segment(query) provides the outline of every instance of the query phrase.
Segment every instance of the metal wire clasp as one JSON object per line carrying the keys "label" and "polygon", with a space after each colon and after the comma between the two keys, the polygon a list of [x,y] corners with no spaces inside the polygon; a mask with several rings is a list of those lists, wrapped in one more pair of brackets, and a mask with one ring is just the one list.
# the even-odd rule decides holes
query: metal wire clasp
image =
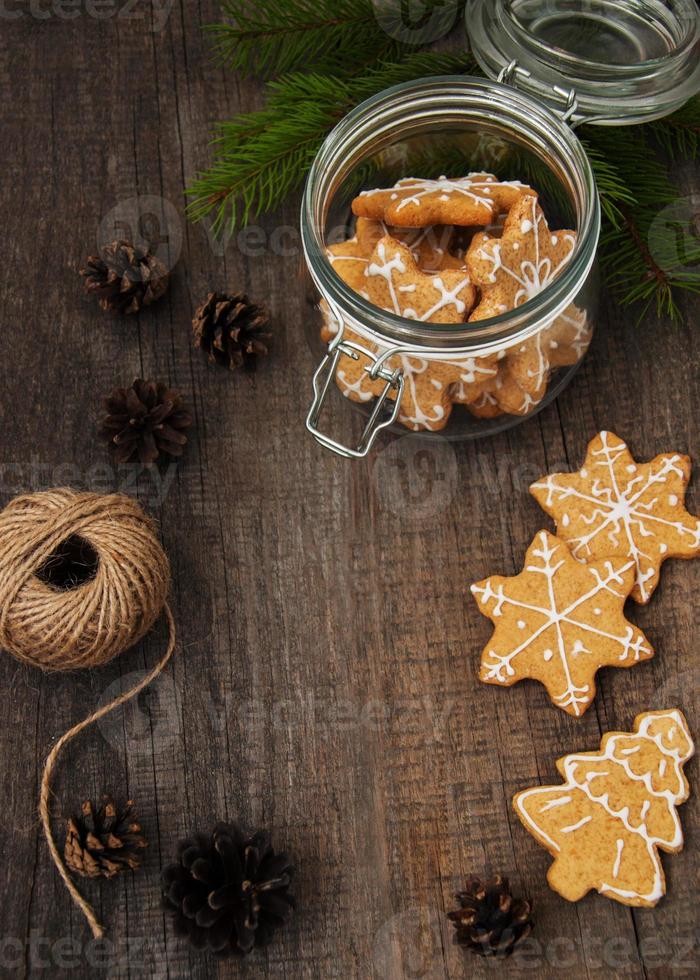
{"label": "metal wire clasp", "polygon": [[[349,458],[361,458],[366,456],[380,432],[394,423],[398,415],[404,387],[404,376],[400,368],[392,372],[384,365],[391,352],[379,356],[354,341],[343,340],[343,325],[329,345],[327,353],[313,376],[314,399],[306,420],[307,429],[321,445],[342,456]],[[333,439],[319,430],[318,423],[321,412],[338,367],[340,358],[344,355],[356,360],[362,355],[372,363],[365,369],[373,380],[383,379],[385,385],[374,406],[357,448],[353,449]],[[379,422],[380,416],[392,390],[396,392],[392,410],[386,419]]]}
{"label": "metal wire clasp", "polygon": [[[570,124],[578,108],[578,100],[575,88],[567,89],[557,85],[552,85],[551,90],[558,98],[564,102],[564,108],[557,111],[563,122]],[[520,66],[517,61],[513,60],[501,70],[496,81],[500,83],[517,85],[518,79],[532,78],[530,71]]]}

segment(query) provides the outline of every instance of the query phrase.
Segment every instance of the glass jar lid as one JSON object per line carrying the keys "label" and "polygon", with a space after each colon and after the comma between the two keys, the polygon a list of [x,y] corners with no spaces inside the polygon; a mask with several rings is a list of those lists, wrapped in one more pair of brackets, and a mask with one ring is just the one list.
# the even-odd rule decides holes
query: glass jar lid
{"label": "glass jar lid", "polygon": [[488,76],[511,82],[577,121],[604,124],[633,124],[660,118],[676,110],[700,90],[700,9],[695,0],[471,0],[466,9],[467,27],[475,57]]}

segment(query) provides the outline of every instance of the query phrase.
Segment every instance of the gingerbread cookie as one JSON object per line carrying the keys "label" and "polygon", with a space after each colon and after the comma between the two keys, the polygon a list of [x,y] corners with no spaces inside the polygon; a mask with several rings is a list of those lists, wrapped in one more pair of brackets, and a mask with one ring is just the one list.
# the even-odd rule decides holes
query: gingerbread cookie
{"label": "gingerbread cookie", "polygon": [[552,325],[543,331],[543,347],[551,368],[570,366],[578,363],[586,353],[591,342],[592,330],[587,313],[572,304],[556,319]]}
{"label": "gingerbread cookie", "polygon": [[501,408],[494,394],[487,387],[474,401],[466,401],[460,389],[458,391],[454,400],[456,404],[462,404],[466,405],[469,412],[477,418],[488,419],[492,419],[504,414],[504,409]]}
{"label": "gingerbread cookie", "polygon": [[595,674],[603,666],[630,667],[653,656],[653,651],[644,634],[626,620],[623,613],[624,604],[634,584],[634,562],[630,559],[611,557],[584,565],[574,559],[563,541],[545,531],[540,531],[528,550],[523,571],[515,577],[493,576],[471,587],[481,612],[494,622],[495,630],[482,655],[480,677],[485,683],[510,686],[525,678],[536,679],[545,686],[554,704],[576,717],[583,714],[595,697]]}
{"label": "gingerbread cookie", "polygon": [[590,442],[583,468],[576,473],[550,475],[533,484],[529,489],[545,511],[556,520],[558,534],[570,545],[574,557],[585,563],[608,555],[629,559],[635,570],[635,584],[631,595],[638,603],[647,604],[659,582],[661,564],[669,557],[691,558],[700,556],[700,521],[685,510],[684,501],[692,464],[687,456],[674,453],[660,455],[648,463],[636,463],[625,443],[614,434],[604,430]]}
{"label": "gingerbread cookie", "polygon": [[434,274],[427,274],[420,271],[410,249],[389,236],[384,236],[377,244],[367,266],[365,287],[370,300],[376,305],[404,317],[424,322],[456,323],[464,321],[476,298],[475,290],[466,271],[456,270],[447,270]]}
{"label": "gingerbread cookie", "polygon": [[356,238],[365,255],[369,257],[380,240],[387,235],[409,248],[419,269],[427,273],[434,273],[449,269],[459,269],[466,273],[466,261],[463,255],[461,258],[452,253],[451,246],[454,239],[454,227],[450,225],[432,226],[426,228],[410,229],[387,226],[385,222],[359,217],[356,226]]}
{"label": "gingerbread cookie", "polygon": [[569,901],[577,901],[592,889],[627,906],[654,907],[666,892],[665,877],[658,850],[675,853],[683,848],[683,834],[676,808],[687,800],[690,790],[682,767],[694,754],[694,746],[685,717],[678,709],[642,713],[634,720],[634,733],[610,732],[602,737],[600,751],[568,755],[555,763],[565,783],[524,790],[515,795],[512,806],[525,827],[555,858],[546,875],[551,888]]}
{"label": "gingerbread cookie", "polygon": [[473,281],[482,291],[481,301],[469,318],[475,321],[497,316],[521,306],[540,292],[555,279],[570,260],[576,244],[576,233],[570,230],[551,232],[536,197],[530,193],[521,195],[511,208],[500,238],[481,234],[476,236],[467,255],[467,265]]}
{"label": "gingerbread cookie", "polygon": [[454,390],[454,401],[458,404],[465,404],[474,416],[484,418],[493,418],[502,414],[527,415],[537,407],[546,393],[547,387],[546,382],[537,392],[529,392],[523,389],[513,376],[507,356],[499,364],[496,376],[487,381],[476,394],[461,386],[456,386]]}
{"label": "gingerbread cookie", "polygon": [[[413,431],[438,431],[446,426],[452,411],[454,386],[458,384],[477,392],[496,371],[496,366],[484,358],[468,358],[458,361],[432,361],[412,355],[392,355],[386,366],[392,371],[400,368],[405,380],[398,419],[402,424]],[[368,370],[373,365],[370,358],[358,351],[356,359],[344,353],[340,358],[336,373],[336,382],[342,393],[353,401],[367,404],[383,392],[385,385],[383,380],[372,380]],[[343,339],[357,344],[374,354],[378,353],[379,347],[346,327]],[[327,309],[324,315],[323,340],[328,341],[337,334],[337,325]],[[390,395],[393,401],[395,395],[393,391]]]}
{"label": "gingerbread cookie", "polygon": [[351,204],[355,215],[371,218],[402,227],[426,227],[431,225],[450,224],[462,226],[485,226],[495,221],[502,212],[508,210],[527,187],[517,181],[500,182],[494,175],[483,173],[470,173],[466,177],[451,179],[443,176],[436,180],[411,178],[401,179],[392,188],[363,191]]}
{"label": "gingerbread cookie", "polygon": [[369,299],[365,283],[367,267],[371,250],[367,251],[365,244],[356,236],[350,240],[328,246],[326,250],[327,257],[334,270],[346,284],[365,298]]}

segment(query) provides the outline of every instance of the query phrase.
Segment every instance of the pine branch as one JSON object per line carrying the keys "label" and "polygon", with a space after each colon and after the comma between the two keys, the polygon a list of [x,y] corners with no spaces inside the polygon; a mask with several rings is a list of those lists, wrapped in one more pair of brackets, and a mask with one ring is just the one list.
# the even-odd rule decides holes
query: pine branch
{"label": "pine branch", "polygon": [[608,218],[601,240],[601,260],[609,285],[624,305],[642,302],[641,317],[654,305],[658,316],[666,314],[673,319],[679,318],[678,293],[682,290],[696,293],[700,291],[700,239],[691,227],[677,189],[670,181],[666,167],[656,156],[645,138],[650,134],[637,127],[599,128],[595,131],[590,126],[585,132],[592,160],[605,161],[605,179],[601,181],[601,198]]}
{"label": "pine branch", "polygon": [[[400,25],[401,5],[377,8],[372,0],[267,0],[263,3],[252,0],[226,0],[222,9],[231,22],[211,25],[208,29],[214,38],[215,53],[224,65],[248,74],[279,75],[302,69],[335,72],[347,72],[379,60],[394,60],[424,43],[419,24],[406,34],[393,28]],[[454,26],[458,8],[445,0],[422,0],[421,24],[430,18],[430,41],[443,36]]]}
{"label": "pine branch", "polygon": [[382,64],[358,77],[339,78],[316,74],[293,74],[267,84],[268,104],[260,111],[237,117],[220,125],[214,144],[216,151],[214,162],[209,170],[197,177],[187,192],[191,199],[189,214],[195,221],[213,213],[213,230],[216,235],[227,229],[231,233],[253,218],[278,206],[290,192],[301,185],[321,144],[332,127],[360,102],[384,88],[426,75],[451,74],[471,70],[472,62],[469,55],[454,56],[427,53],[410,55],[397,63]]}
{"label": "pine branch", "polygon": [[[213,233],[232,232],[261,214],[273,210],[302,183],[328,131],[360,102],[386,87],[425,75],[451,73],[483,74],[470,55],[454,56],[415,53],[407,39],[421,45],[420,25],[406,36],[380,24],[373,0],[224,0],[224,11],[231,22],[210,27],[221,62],[243,72],[282,76],[268,83],[266,108],[219,124],[213,143],[215,157],[211,167],[197,176],[188,190],[190,215],[194,221],[213,214]],[[659,313],[678,317],[677,291],[700,292],[700,241],[655,149],[672,160],[696,159],[700,154],[700,96],[668,118],[634,127],[584,127],[581,135],[596,176],[604,218],[600,260],[612,288],[624,304],[642,301],[644,313],[653,304]],[[492,169],[476,148],[436,141],[426,157],[402,161],[420,176],[461,169],[460,155],[482,169]],[[569,206],[556,179],[539,168],[532,155],[511,150],[501,165],[519,169],[515,176],[529,180],[562,215]],[[463,5],[441,0],[423,0],[422,12],[447,33]],[[371,179],[371,163],[353,176],[359,181]],[[397,26],[403,8],[396,2]],[[433,29],[429,41],[441,34]]]}
{"label": "pine branch", "polygon": [[700,96],[696,96],[678,111],[670,116],[645,125],[643,129],[646,136],[653,142],[673,161],[696,159],[700,156]]}

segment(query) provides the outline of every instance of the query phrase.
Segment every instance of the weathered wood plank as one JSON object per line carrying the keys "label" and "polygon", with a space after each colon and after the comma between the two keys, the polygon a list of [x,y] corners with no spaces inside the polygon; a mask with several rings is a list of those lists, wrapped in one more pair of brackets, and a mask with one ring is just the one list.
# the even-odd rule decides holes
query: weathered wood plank
{"label": "weathered wood plank", "polygon": [[[596,747],[603,730],[628,727],[640,709],[680,704],[699,733],[694,623],[700,563],[670,563],[652,605],[630,613],[657,645],[658,657],[633,671],[603,671],[596,706],[579,722],[552,709],[542,688],[528,683],[503,692],[478,684],[475,665],[490,628],[466,592],[469,583],[493,572],[514,573],[534,532],[549,523],[526,491],[530,481],[551,468],[579,465],[591,434],[605,426],[627,438],[641,459],[674,447],[699,459],[697,308],[688,303],[685,326],[647,319],[638,327],[607,300],[593,348],[577,378],[554,406],[516,430],[477,444],[422,443],[406,438],[357,465],[333,458],[308,439],[303,427],[314,360],[302,330],[308,310],[297,258],[276,254],[274,232],[296,225],[296,202],[261,224],[262,249],[218,245],[183,219],[183,183],[206,161],[209,122],[260,103],[261,89],[214,68],[201,27],[217,15],[214,1],[178,6],[155,35],[141,19],[20,19],[3,23],[0,56],[3,179],[0,194],[5,246],[0,291],[2,503],[23,489],[66,483],[98,489],[126,488],[125,474],[111,471],[94,433],[101,394],[139,374],[167,379],[188,395],[197,421],[185,462],[160,483],[144,478],[130,488],[158,516],[172,565],[180,644],[173,666],[150,694],[70,747],[55,784],[57,814],[106,789],[135,796],[151,843],[143,872],[124,882],[86,885],[85,890],[111,928],[104,962],[53,870],[34,817],[41,762],[56,737],[102,697],[154,661],[164,638],[157,632],[121,661],[93,674],[46,678],[2,656],[0,680],[6,693],[0,744],[5,901],[0,910],[0,968],[15,976],[88,977],[103,969],[115,977],[273,976],[323,978],[487,976],[491,970],[454,949],[444,913],[467,873],[502,870],[537,902],[537,944],[511,968],[516,975],[588,977],[601,970],[630,978],[696,972],[698,796],[681,811],[689,843],[682,857],[666,860],[670,893],[654,912],[634,913],[594,895],[569,906],[548,889],[544,876],[550,860],[512,817],[509,800],[517,788],[555,777],[554,759],[568,751]],[[225,817],[267,825],[298,859],[299,913],[275,946],[245,964],[217,964],[173,939],[159,910],[158,875],[180,836]],[[132,323],[105,319],[83,295],[76,270],[116,205],[145,194],[169,201],[174,215],[166,232],[183,247],[168,299]],[[252,381],[212,369],[189,346],[190,314],[210,288],[241,287],[270,303],[278,339],[274,355]],[[700,509],[696,480],[690,503]]]}

